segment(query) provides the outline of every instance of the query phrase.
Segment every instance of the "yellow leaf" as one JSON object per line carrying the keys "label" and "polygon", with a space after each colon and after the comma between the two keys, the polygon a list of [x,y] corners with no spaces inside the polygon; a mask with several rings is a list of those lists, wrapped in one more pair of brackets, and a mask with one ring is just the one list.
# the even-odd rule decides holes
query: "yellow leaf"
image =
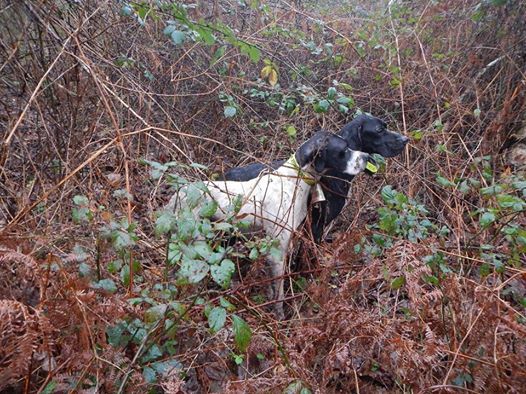
{"label": "yellow leaf", "polygon": [[261,71],[261,78],[267,78],[273,69],[271,65],[266,65],[268,66],[263,67]]}
{"label": "yellow leaf", "polygon": [[268,77],[268,82],[269,82],[271,86],[275,86],[278,80],[278,75],[276,71],[277,70],[272,69]]}

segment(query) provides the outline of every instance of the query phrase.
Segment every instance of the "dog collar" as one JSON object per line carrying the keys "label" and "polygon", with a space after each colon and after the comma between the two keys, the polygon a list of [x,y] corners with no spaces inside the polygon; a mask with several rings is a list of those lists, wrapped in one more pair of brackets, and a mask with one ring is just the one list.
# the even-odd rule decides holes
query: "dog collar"
{"label": "dog collar", "polygon": [[316,179],[310,174],[302,170],[294,154],[293,153],[284,165],[288,165],[297,171],[298,177],[302,179],[306,184],[310,186],[314,186],[316,183]]}

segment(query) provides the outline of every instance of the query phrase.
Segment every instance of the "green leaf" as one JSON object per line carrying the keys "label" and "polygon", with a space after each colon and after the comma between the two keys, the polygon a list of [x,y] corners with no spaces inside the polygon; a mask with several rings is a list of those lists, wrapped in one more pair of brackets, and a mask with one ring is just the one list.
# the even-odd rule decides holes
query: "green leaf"
{"label": "green leaf", "polygon": [[200,39],[207,45],[212,45],[216,42],[215,38],[212,33],[210,28],[206,27],[200,27],[196,29],[196,31],[199,35]]}
{"label": "green leaf", "polygon": [[117,287],[115,283],[112,279],[102,279],[101,281],[95,282],[91,284],[91,287],[97,289],[101,289],[108,292],[113,294],[117,291]]}
{"label": "green leaf", "polygon": [[291,383],[284,389],[283,394],[312,394],[312,391],[307,387],[306,387],[302,381],[297,380]]}
{"label": "green leaf", "polygon": [[321,100],[316,104],[314,108],[315,112],[319,113],[322,112],[327,112],[330,106],[330,102],[328,100],[322,99],[324,100]]}
{"label": "green leaf", "polygon": [[491,272],[491,268],[489,264],[485,263],[484,263],[480,266],[479,271],[479,273],[483,278],[489,276]]}
{"label": "green leaf", "polygon": [[57,382],[53,380],[52,381],[48,383],[44,389],[44,390],[41,391],[41,394],[51,394],[55,393],[55,389],[57,386]]}
{"label": "green leaf", "polygon": [[75,205],[82,206],[89,206],[89,201],[87,197],[82,195],[75,195],[73,198],[73,203],[74,201]]}
{"label": "green leaf", "polygon": [[338,105],[338,110],[343,113],[346,114],[349,110],[350,109],[346,106],[341,104]]}
{"label": "green leaf", "polygon": [[163,211],[156,220],[155,225],[155,231],[157,235],[165,234],[169,232],[173,229],[177,222],[177,218],[172,212],[168,211]]}
{"label": "green leaf", "polygon": [[292,138],[296,138],[297,134],[297,130],[296,129],[293,125],[288,125],[285,131],[288,136]]}
{"label": "green leaf", "polygon": [[327,95],[328,99],[334,99],[336,97],[337,91],[335,87],[330,87],[327,92]]}
{"label": "green leaf", "polygon": [[426,275],[425,274],[424,279],[426,282],[436,286],[440,285],[439,284],[439,279],[434,275]]}
{"label": "green leaf", "polygon": [[122,322],[112,326],[108,326],[106,329],[106,333],[108,340],[109,344],[115,347],[119,346],[124,345],[129,342],[129,336],[126,334],[125,327]]}
{"label": "green leaf", "polygon": [[147,323],[154,323],[162,319],[166,314],[168,308],[168,304],[161,304],[153,306],[144,312],[144,321]]}
{"label": "green leaf", "polygon": [[231,312],[235,310],[237,308],[232,303],[225,298],[224,297],[220,297],[220,305],[228,311]]}
{"label": "green leaf", "polygon": [[218,206],[217,202],[214,200],[207,200],[204,205],[203,205],[199,211],[199,216],[202,218],[211,218],[216,213]]}
{"label": "green leaf", "polygon": [[174,44],[178,46],[183,44],[185,40],[185,33],[181,31],[175,30],[170,34],[171,39]]}
{"label": "green leaf", "polygon": [[186,202],[187,206],[191,209],[194,209],[198,204],[202,196],[202,192],[200,189],[199,185],[196,183],[191,183],[186,189]]}
{"label": "green leaf", "polygon": [[93,215],[89,208],[85,207],[81,207],[79,208],[73,208],[72,211],[72,218],[75,223],[87,222],[91,220],[93,217]]}
{"label": "green leaf", "polygon": [[399,276],[392,281],[390,285],[391,289],[395,290],[399,289],[404,285],[406,281],[404,276]]}
{"label": "green leaf", "polygon": [[337,98],[337,102],[340,104],[348,106],[349,104],[354,103],[354,100],[350,98],[344,96]]}
{"label": "green leaf", "polygon": [[243,205],[244,196],[242,194],[238,194],[233,198],[231,203],[229,207],[229,211],[235,214],[239,213]]}
{"label": "green leaf", "polygon": [[228,231],[232,229],[233,227],[233,225],[229,223],[225,222],[217,222],[219,223],[214,223],[214,230],[217,231]]}
{"label": "green leaf", "polygon": [[510,208],[517,212],[522,210],[526,204],[523,200],[515,196],[510,195],[506,194],[500,194],[496,196],[496,197],[498,205],[503,208]]}
{"label": "green leaf", "polygon": [[209,260],[213,253],[213,251],[210,245],[205,241],[196,241],[192,246],[194,250],[204,261]]}
{"label": "green leaf", "polygon": [[491,224],[495,222],[496,218],[495,214],[492,212],[491,212],[487,211],[489,212],[484,212],[480,217],[480,225],[484,228],[488,228]]}
{"label": "green leaf", "polygon": [[171,24],[169,24],[164,28],[163,33],[164,35],[169,36],[173,33],[176,29],[175,25]]}
{"label": "green leaf", "polygon": [[186,278],[190,283],[195,284],[200,282],[208,273],[210,268],[208,264],[200,260],[185,259],[183,262],[179,271],[179,274]]}
{"label": "green leaf", "polygon": [[155,362],[151,364],[151,368],[153,368],[157,373],[158,374],[163,377],[173,376],[174,371],[177,370],[181,370],[183,366],[182,365],[179,361],[172,359],[167,359],[169,360],[159,361]]}
{"label": "green leaf", "polygon": [[437,183],[443,187],[453,187],[456,185],[448,179],[444,177],[439,174],[437,174],[436,179]]}
{"label": "green leaf", "polygon": [[125,287],[129,286],[130,282],[130,272],[129,265],[126,265],[121,269],[120,274],[120,278],[122,283]]}
{"label": "green leaf", "polygon": [[493,186],[485,187],[480,189],[480,193],[485,196],[495,195],[502,192],[503,190],[502,186],[500,185],[491,185]]}
{"label": "green leaf", "polygon": [[208,323],[212,332],[215,333],[219,331],[224,325],[226,321],[226,311],[224,308],[220,307],[216,307],[211,310],[209,315],[208,318]]}
{"label": "green leaf", "polygon": [[415,130],[411,132],[411,138],[418,142],[419,141],[422,139],[424,134],[422,130]]}
{"label": "green leaf", "polygon": [[248,56],[253,63],[258,63],[260,59],[261,55],[261,52],[256,46],[241,42],[240,47],[241,53],[248,55]]}
{"label": "green leaf", "polygon": [[522,181],[522,180],[520,181],[516,181],[512,182],[512,187],[517,190],[521,190],[526,189],[526,181]]}
{"label": "green leaf", "polygon": [[146,383],[155,383],[156,381],[156,375],[155,370],[150,367],[147,366],[143,368],[143,376]]}
{"label": "green leaf", "polygon": [[390,203],[394,205],[397,192],[393,190],[392,186],[391,185],[387,185],[382,188],[381,194],[383,199],[386,203]]}
{"label": "green leaf", "polygon": [[168,263],[173,265],[174,264],[178,262],[182,257],[182,252],[180,246],[176,243],[170,243],[168,246],[168,254],[167,259]]}
{"label": "green leaf", "polygon": [[246,322],[241,318],[234,314],[232,316],[234,339],[234,343],[240,352],[245,352],[247,349],[250,343],[252,335],[252,331]]}
{"label": "green leaf", "polygon": [[236,107],[232,106],[226,106],[224,109],[224,116],[227,118],[231,118],[235,116],[237,111]]}
{"label": "green leaf", "polygon": [[257,248],[255,247],[253,248],[252,248],[249,254],[249,259],[254,260],[255,260],[259,257],[259,253]]}
{"label": "green leaf", "polygon": [[235,270],[235,265],[230,259],[224,259],[220,265],[214,265],[210,267],[212,277],[214,281],[222,287],[227,288],[230,284],[231,278]]}

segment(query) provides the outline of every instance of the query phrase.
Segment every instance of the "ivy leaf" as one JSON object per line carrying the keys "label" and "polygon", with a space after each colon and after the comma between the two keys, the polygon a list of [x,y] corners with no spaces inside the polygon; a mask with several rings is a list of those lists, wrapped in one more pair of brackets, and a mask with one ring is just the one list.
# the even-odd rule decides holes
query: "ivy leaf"
{"label": "ivy leaf", "polygon": [[250,328],[246,322],[241,318],[234,314],[232,316],[234,337],[234,341],[236,346],[240,352],[245,352],[247,349],[252,337],[252,332]]}
{"label": "ivy leaf", "polygon": [[216,307],[211,310],[209,315],[208,318],[208,323],[212,332],[215,333],[219,331],[224,325],[226,321],[226,311],[224,308],[220,307]]}
{"label": "ivy leaf", "polygon": [[224,109],[224,116],[227,118],[231,118],[235,116],[237,112],[237,111],[236,107],[232,106],[226,106]]}
{"label": "ivy leaf", "polygon": [[230,284],[231,278],[235,270],[235,265],[230,259],[224,259],[220,265],[214,265],[210,267],[212,277],[214,281],[222,287],[227,288]]}
{"label": "ivy leaf", "polygon": [[198,283],[208,274],[210,267],[206,262],[200,260],[186,259],[183,262],[179,271],[179,274],[185,278],[191,283],[194,284]]}

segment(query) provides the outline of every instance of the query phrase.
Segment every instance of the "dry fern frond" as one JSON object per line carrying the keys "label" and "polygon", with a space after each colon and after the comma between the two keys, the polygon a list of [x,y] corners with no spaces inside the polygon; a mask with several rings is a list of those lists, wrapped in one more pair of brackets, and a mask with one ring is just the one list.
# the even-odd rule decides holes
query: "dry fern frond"
{"label": "dry fern frond", "polygon": [[39,335],[38,334],[38,317],[33,310],[19,302],[8,300],[0,300],[0,389],[5,388],[27,373],[32,357],[33,353],[38,346]]}
{"label": "dry fern frond", "polygon": [[40,286],[38,274],[38,265],[32,257],[15,251],[8,251],[0,255],[0,299],[9,299],[19,301],[27,305],[36,306],[40,300]]}

